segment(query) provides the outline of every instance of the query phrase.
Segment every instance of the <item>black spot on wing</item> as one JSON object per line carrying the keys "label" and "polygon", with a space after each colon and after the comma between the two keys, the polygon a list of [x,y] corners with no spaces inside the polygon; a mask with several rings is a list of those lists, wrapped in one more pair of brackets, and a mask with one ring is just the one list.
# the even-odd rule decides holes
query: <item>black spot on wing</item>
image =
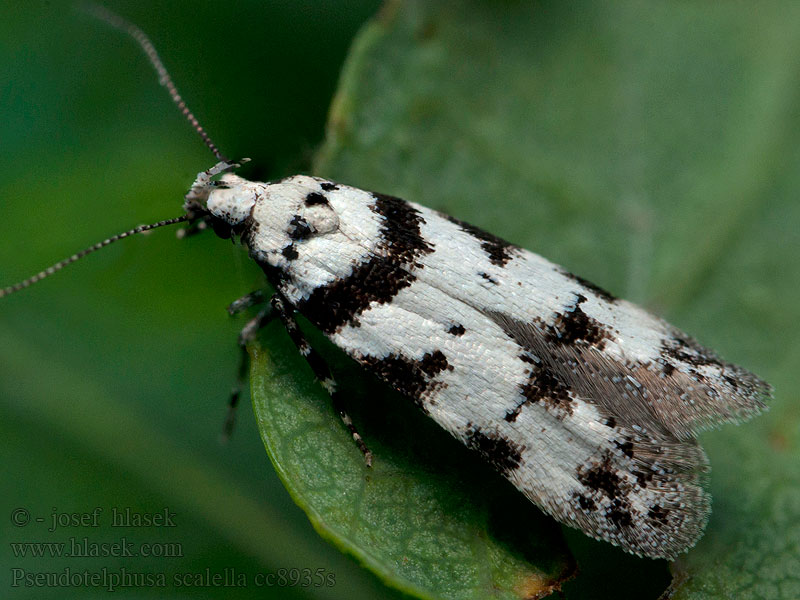
{"label": "black spot on wing", "polygon": [[652,471],[648,470],[633,469],[631,472],[636,477],[637,481],[637,485],[642,488],[646,488],[654,479],[654,475]]}
{"label": "black spot on wing", "polygon": [[579,343],[595,346],[599,349],[603,348],[605,339],[610,337],[604,326],[599,322],[586,314],[579,306],[588,299],[582,294],[578,294],[575,306],[573,309],[558,313],[555,322],[549,327],[548,340],[557,344],[572,345]]}
{"label": "black spot on wing", "polygon": [[421,408],[425,411],[424,399],[435,389],[439,389],[445,384],[432,381],[440,372],[454,369],[448,362],[446,357],[441,351],[437,350],[425,354],[421,359],[415,360],[396,354],[380,357],[365,355],[358,358],[358,362],[366,367],[397,390],[412,399]]}
{"label": "black spot on wing", "polygon": [[466,330],[461,324],[453,324],[447,331],[447,333],[456,336],[460,336],[464,334]]}
{"label": "black spot on wing", "polygon": [[305,206],[328,205],[328,201],[326,197],[322,194],[317,192],[311,192],[306,196],[305,201]]}
{"label": "black spot on wing", "polygon": [[479,275],[481,277],[485,280],[491,284],[496,285],[498,285],[499,282],[488,274],[484,272],[480,272]]}
{"label": "black spot on wing", "polygon": [[411,262],[419,256],[433,252],[433,247],[421,236],[420,225],[425,222],[420,213],[405,201],[396,197],[380,194],[373,194],[375,202],[371,209],[382,218],[382,227],[379,235],[381,239],[381,248],[399,260],[406,262]]}
{"label": "black spot on wing", "polygon": [[529,402],[538,402],[567,415],[573,414],[572,399],[569,394],[569,389],[548,369],[542,366],[536,368],[532,369],[528,382],[522,386],[522,393]]}
{"label": "black spot on wing", "polygon": [[661,506],[655,503],[649,510],[647,515],[653,525],[659,527],[668,524],[668,511]]}
{"label": "black spot on wing", "polygon": [[374,193],[375,204],[370,208],[382,218],[378,244],[374,250],[368,254],[365,261],[355,266],[348,276],[318,287],[306,299],[298,302],[298,310],[325,333],[332,333],[345,324],[356,324],[358,315],[374,303],[381,304],[390,302],[399,291],[411,285],[416,278],[411,272],[412,268],[421,268],[415,259],[433,251],[433,247],[425,241],[420,232],[420,226],[423,220],[418,211],[401,199]]}
{"label": "black spot on wing", "polygon": [[331,182],[323,182],[319,185],[323,191],[335,191],[339,189],[337,185]]}
{"label": "black spot on wing", "polygon": [[441,351],[437,350],[431,353],[426,353],[418,363],[419,369],[429,377],[432,377],[445,370],[453,370],[453,367],[449,364],[445,355]]}
{"label": "black spot on wing", "polygon": [[466,434],[465,444],[470,448],[476,451],[491,465],[502,474],[507,476],[521,464],[524,447],[496,432],[485,432],[476,427],[470,426]]}
{"label": "black spot on wing", "polygon": [[472,225],[444,214],[442,215],[461,229],[481,242],[481,247],[488,256],[492,264],[499,266],[505,266],[513,257],[518,252],[518,248],[506,241]]}
{"label": "black spot on wing", "polygon": [[627,441],[621,442],[615,439],[614,443],[619,450],[628,457],[631,458],[634,456],[634,445],[632,441],[628,439]]}
{"label": "black spot on wing", "polygon": [[592,292],[599,297],[610,303],[616,302],[619,299],[604,289],[583,278],[573,274],[557,266],[556,270],[562,275],[580,284],[583,288]]}
{"label": "black spot on wing", "polygon": [[628,496],[631,486],[621,478],[613,464],[610,454],[605,453],[601,459],[593,462],[588,466],[581,466],[577,472],[577,478],[592,494],[596,503],[604,496],[608,499],[601,504],[605,507],[605,514],[606,520],[618,529],[629,527],[633,522],[632,508]]}
{"label": "black spot on wing", "polygon": [[606,510],[606,518],[619,529],[629,527],[633,522],[633,518],[631,512],[631,507],[629,502],[618,498],[616,498],[611,501],[611,505]]}
{"label": "black spot on wing", "polygon": [[315,289],[307,299],[298,302],[298,309],[317,327],[325,333],[332,333],[345,324],[357,325],[357,316],[374,303],[382,304],[390,302],[399,291],[411,285],[416,277],[390,257],[374,257],[369,260],[356,266],[348,277],[336,280]]}
{"label": "black spot on wing", "polygon": [[735,378],[730,376],[730,375],[725,374],[727,375],[723,375],[723,379],[735,390],[738,390],[739,385]]}
{"label": "black spot on wing", "polygon": [[702,346],[693,339],[676,333],[672,338],[665,340],[662,344],[662,348],[663,354],[691,366],[704,366],[711,365],[719,367],[724,366],[720,358],[712,351]]}
{"label": "black spot on wing", "polygon": [[526,404],[540,404],[558,417],[563,418],[573,414],[574,407],[569,388],[561,382],[553,372],[542,364],[531,359],[526,353],[519,358],[532,366],[529,371],[528,380],[520,386],[520,391],[524,398],[514,409],[506,413],[504,417],[507,422],[514,422]]}
{"label": "black spot on wing", "polygon": [[576,492],[573,496],[577,502],[579,507],[583,510],[590,511],[594,511],[596,508],[596,503],[590,498],[588,498],[584,495]]}
{"label": "black spot on wing", "polygon": [[622,481],[612,463],[611,456],[607,453],[599,460],[594,461],[587,467],[582,465],[578,470],[577,477],[580,482],[589,489],[595,492],[601,492],[608,497],[613,499],[622,495],[622,490],[621,485]]}

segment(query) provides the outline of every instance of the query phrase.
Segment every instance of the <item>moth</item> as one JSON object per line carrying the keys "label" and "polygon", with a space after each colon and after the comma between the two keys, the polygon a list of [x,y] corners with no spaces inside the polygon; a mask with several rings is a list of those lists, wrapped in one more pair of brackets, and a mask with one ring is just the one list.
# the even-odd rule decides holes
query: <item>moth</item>
{"label": "moth", "polygon": [[[219,160],[213,168],[200,173],[185,196],[182,216],[133,229],[99,243],[0,293],[0,297],[23,289],[91,252],[132,234],[182,222],[188,235],[210,228],[221,237],[238,239],[263,271],[275,294],[269,299],[259,290],[231,304],[232,314],[256,305],[262,308],[241,333],[242,373],[246,372],[246,345],[267,321],[277,317],[324,386],[369,466],[374,458],[343,408],[330,370],[296,325],[299,312],[349,356],[414,402],[423,412],[493,466],[537,506],[561,522],[641,556],[672,559],[693,546],[701,536],[710,511],[710,499],[703,486],[709,463],[696,438],[697,431],[719,424],[744,420],[764,409],[772,391],[769,385],[748,371],[730,363],[663,320],[536,255],[466,223],[411,202],[316,177],[298,175],[270,183],[248,181],[232,172],[241,164],[224,158],[183,102],[150,41],[139,28],[103,8],[91,7],[90,12],[132,36],[143,48],[172,97]],[[226,429],[230,429],[239,391],[232,393]]]}

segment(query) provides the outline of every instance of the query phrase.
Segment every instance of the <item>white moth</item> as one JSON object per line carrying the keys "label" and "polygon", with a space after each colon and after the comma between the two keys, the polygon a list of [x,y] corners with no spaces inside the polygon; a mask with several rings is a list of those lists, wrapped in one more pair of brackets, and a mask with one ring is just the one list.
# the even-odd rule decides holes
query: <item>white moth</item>
{"label": "white moth", "polygon": [[[670,559],[693,546],[702,533],[710,511],[710,499],[702,486],[709,463],[695,436],[704,427],[743,420],[762,410],[771,394],[770,386],[744,369],[727,362],[659,318],[571,274],[543,258],[438,212],[403,200],[302,174],[272,183],[251,182],[229,172],[239,165],[222,159],[214,168],[199,174],[186,197],[183,216],[115,236],[23,282],[0,291],[0,297],[30,285],[93,250],[133,233],[175,222],[189,222],[191,232],[210,226],[222,237],[239,237],[276,292],[269,304],[259,292],[234,303],[233,311],[260,303],[269,305],[242,331],[243,346],[271,316],[278,316],[339,409],[334,383],[321,357],[307,344],[294,320],[295,311],[304,315],[344,352],[406,396],[444,429],[481,455],[535,504],[561,522],[641,556]],[[98,7],[93,13],[135,37],[146,51],[175,101],[185,107],[150,43],[137,27]],[[371,457],[347,415],[340,413],[370,463]],[[221,157],[200,127],[196,127],[211,148]]]}

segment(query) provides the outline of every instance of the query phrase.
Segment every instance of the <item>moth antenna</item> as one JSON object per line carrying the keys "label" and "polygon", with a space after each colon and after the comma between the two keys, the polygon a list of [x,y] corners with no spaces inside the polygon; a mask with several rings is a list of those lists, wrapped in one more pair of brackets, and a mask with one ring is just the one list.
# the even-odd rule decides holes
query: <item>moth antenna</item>
{"label": "moth antenna", "polygon": [[158,75],[160,85],[166,88],[172,100],[202,139],[205,144],[219,161],[224,161],[228,160],[215,145],[179,93],[172,79],[159,56],[157,51],[146,33],[136,25],[103,6],[90,2],[83,2],[78,5],[78,9],[92,16],[125,33],[137,42],[146,55]]}
{"label": "moth antenna", "polygon": [[28,287],[52,275],[66,266],[79,260],[90,254],[126,237],[152,230],[161,227],[188,221],[193,217],[188,214],[174,218],[160,221],[152,224],[142,225],[125,232],[115,235],[93,245],[67,258],[56,263],[44,270],[16,284],[0,289],[0,298],[4,297]]}

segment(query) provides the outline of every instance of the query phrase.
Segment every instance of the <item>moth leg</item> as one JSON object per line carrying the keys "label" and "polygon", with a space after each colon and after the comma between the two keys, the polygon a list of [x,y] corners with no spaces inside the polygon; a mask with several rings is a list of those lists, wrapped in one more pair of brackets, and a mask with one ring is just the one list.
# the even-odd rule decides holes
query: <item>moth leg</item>
{"label": "moth leg", "polygon": [[249,308],[267,302],[263,290],[256,290],[234,301],[228,305],[227,310],[230,315],[233,316]]}
{"label": "moth leg", "polygon": [[271,300],[271,305],[275,313],[282,322],[289,336],[308,363],[316,377],[329,393],[334,409],[339,415],[342,421],[352,435],[353,439],[363,454],[367,468],[372,466],[372,455],[344,408],[334,379],[327,364],[319,353],[311,347],[298,325],[291,310],[277,293]]}
{"label": "moth leg", "polygon": [[[222,436],[223,442],[228,440],[233,430],[237,405],[247,376],[249,364],[249,355],[247,351],[247,346],[250,342],[254,341],[258,331],[266,325],[275,315],[271,306],[267,306],[245,325],[238,337],[238,344],[240,348],[240,361],[235,384],[231,392],[227,413],[223,428]],[[232,305],[254,295],[254,293],[235,301]]]}

